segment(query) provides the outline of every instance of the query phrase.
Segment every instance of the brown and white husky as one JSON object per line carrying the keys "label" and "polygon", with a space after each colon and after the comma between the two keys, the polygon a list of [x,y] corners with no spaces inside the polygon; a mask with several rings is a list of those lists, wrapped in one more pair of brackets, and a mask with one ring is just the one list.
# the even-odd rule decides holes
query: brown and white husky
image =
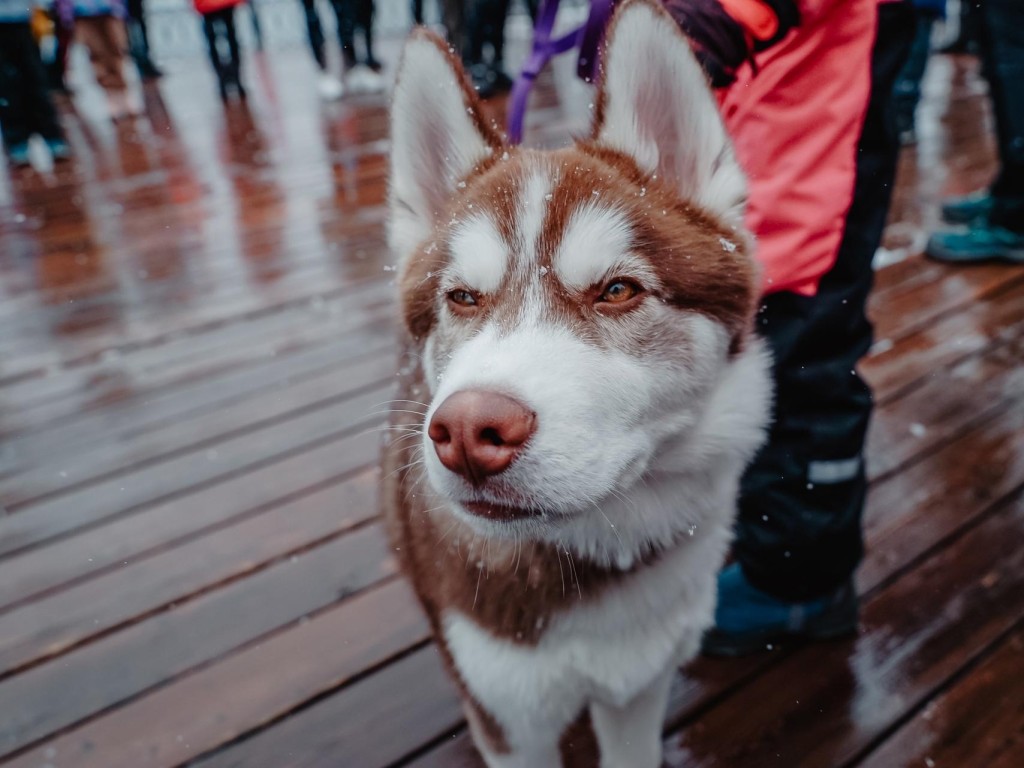
{"label": "brown and white husky", "polygon": [[475,742],[490,767],[543,768],[560,765],[558,739],[583,710],[589,708],[604,767],[652,768],[661,762],[660,734],[673,669],[693,656],[714,614],[716,576],[730,541],[740,474],[762,441],[770,400],[769,363],[751,329],[758,289],[750,239],[743,225],[745,184],[703,73],[676,25],[652,0],[626,0],[609,28],[591,137],[568,148],[544,152],[508,146],[482,116],[475,96],[447,45],[427,32],[416,32],[406,45],[392,106],[390,242],[399,261],[401,300],[408,337],[402,389],[384,459],[384,505],[392,542],[433,626],[439,647],[464,701]]}

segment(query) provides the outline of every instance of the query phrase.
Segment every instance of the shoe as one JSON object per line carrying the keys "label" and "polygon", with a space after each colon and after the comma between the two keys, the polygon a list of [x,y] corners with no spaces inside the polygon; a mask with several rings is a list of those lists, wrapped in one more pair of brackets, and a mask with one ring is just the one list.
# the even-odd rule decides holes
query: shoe
{"label": "shoe", "polygon": [[986,191],[980,191],[961,197],[950,199],[942,205],[941,214],[944,221],[953,224],[968,224],[975,220],[987,217],[991,212],[994,204],[992,196]]}
{"label": "shoe", "polygon": [[747,580],[737,562],[720,571],[718,578],[718,603],[715,616],[715,625],[705,635],[702,642],[702,650],[706,655],[735,657],[772,649],[774,644],[792,638],[820,640],[844,637],[856,633],[858,614],[858,601],[851,580],[831,595],[812,601],[797,603],[782,601],[755,588]]}
{"label": "shoe", "polygon": [[367,58],[366,65],[368,67],[374,72],[379,74],[383,71],[383,66],[381,62],[371,56]]}
{"label": "shoe", "polygon": [[27,142],[12,145],[7,148],[7,154],[10,164],[15,167],[26,167],[31,165],[29,145]]}
{"label": "shoe", "polygon": [[332,75],[325,73],[320,75],[318,82],[318,91],[321,98],[327,101],[337,100],[344,94],[344,88],[341,82]]}
{"label": "shoe", "polygon": [[383,77],[365,65],[359,65],[346,72],[344,88],[349,92],[355,94],[366,94],[379,93],[385,90],[385,82]]}
{"label": "shoe", "polygon": [[55,162],[65,161],[71,159],[71,149],[67,142],[63,139],[46,139],[46,143]]}
{"label": "shoe", "polygon": [[1024,264],[1024,234],[1014,232],[1003,227],[982,220],[974,222],[966,232],[948,232],[932,234],[925,248],[926,255],[935,260],[950,263],[964,264],[1002,261],[1017,264]]}

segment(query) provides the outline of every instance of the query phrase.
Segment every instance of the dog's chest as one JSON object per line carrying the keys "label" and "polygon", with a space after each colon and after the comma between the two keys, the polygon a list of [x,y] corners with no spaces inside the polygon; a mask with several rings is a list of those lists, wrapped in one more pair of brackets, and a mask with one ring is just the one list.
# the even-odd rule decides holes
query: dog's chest
{"label": "dog's chest", "polygon": [[474,619],[473,615],[449,608],[442,616],[444,638],[460,675],[475,698],[495,713],[514,711],[540,701],[554,712],[570,715],[592,699],[618,704],[625,703],[661,675],[693,655],[702,632],[710,624],[714,606],[714,576],[729,534],[723,528],[686,542],[651,566],[587,600],[553,615],[534,645],[500,637]]}

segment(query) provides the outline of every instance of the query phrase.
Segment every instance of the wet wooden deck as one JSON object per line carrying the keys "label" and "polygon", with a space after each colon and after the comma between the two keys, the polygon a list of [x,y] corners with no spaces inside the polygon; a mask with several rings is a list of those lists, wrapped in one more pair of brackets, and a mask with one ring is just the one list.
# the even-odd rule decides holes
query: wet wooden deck
{"label": "wet wooden deck", "polygon": [[[64,114],[77,160],[53,172],[0,173],[0,742],[0,764],[13,767],[136,768],[140,766],[477,766],[452,688],[443,675],[425,625],[386,550],[376,512],[376,434],[393,382],[394,295],[382,233],[387,141],[384,100],[364,99],[324,107],[316,101],[309,58],[299,49],[249,61],[250,104],[222,108],[202,62],[177,62],[161,85],[147,89],[148,118],[116,129],[99,119],[95,98]],[[859,575],[864,627],[858,640],[774,651],[742,662],[700,660],[678,677],[666,733],[666,759],[671,766],[1019,766],[1024,746],[1024,269],[994,266],[955,270],[921,260],[921,232],[934,224],[939,196],[981,186],[993,167],[983,92],[971,61],[937,58],[930,72],[918,147],[904,154],[884,267],[872,305],[879,341],[864,366],[880,401],[870,447],[872,486],[866,522],[869,553]],[[532,138],[557,144],[579,121],[579,89],[566,77],[545,80]]]}

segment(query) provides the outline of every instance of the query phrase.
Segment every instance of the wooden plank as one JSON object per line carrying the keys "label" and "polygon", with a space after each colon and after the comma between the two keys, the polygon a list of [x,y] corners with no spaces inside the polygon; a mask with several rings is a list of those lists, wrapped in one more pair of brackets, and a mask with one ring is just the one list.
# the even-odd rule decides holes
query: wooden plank
{"label": "wooden plank", "polygon": [[[240,497],[252,506],[271,501],[278,495],[259,496],[277,487],[294,487],[294,480],[305,482],[313,469],[299,469],[293,476],[280,478],[277,484],[267,475],[295,464],[294,457],[326,443],[348,441],[346,452],[335,457],[335,473],[340,474],[371,462],[376,456],[376,436],[365,432],[382,424],[378,404],[389,399],[392,389],[390,382],[383,387],[367,390],[342,404],[302,416],[300,424],[272,425],[250,442],[247,434],[212,447],[172,459],[163,468],[166,474],[156,473],[155,485],[150,485],[142,471],[87,487],[88,492],[44,501],[20,513],[0,518],[0,554],[11,554],[78,529],[108,523],[123,515],[137,513],[155,504],[174,504],[180,511],[214,498],[223,499],[226,491],[242,486]],[[228,499],[223,502],[237,507],[237,499]]]}
{"label": "wooden plank", "polygon": [[299,768],[303,766],[335,766],[339,768],[372,768],[388,765],[410,753],[428,739],[457,725],[463,714],[453,687],[444,672],[436,650],[431,646],[409,656],[336,696],[325,699],[280,724],[263,731],[251,739],[196,763],[197,768]]}
{"label": "wooden plank", "polygon": [[1019,766],[1024,752],[1024,653],[1024,630],[1018,629],[1008,638],[982,663],[916,714],[913,719],[857,764],[866,768],[897,768],[901,766],[977,766],[1009,768]]}
{"label": "wooden plank", "polygon": [[858,367],[875,389],[878,402],[884,403],[901,395],[948,366],[953,365],[1003,339],[1020,335],[1024,320],[1024,285],[1017,285],[1006,291],[969,306],[896,341],[880,335],[872,351]]}
{"label": "wooden plank", "polygon": [[[0,721],[0,756],[22,750],[46,736],[62,730],[242,646],[251,644],[274,630],[301,620],[392,575],[396,567],[373,528],[364,528],[293,556],[287,554],[325,535],[325,530],[280,540],[281,558],[265,569],[173,607],[68,654],[55,663],[44,664],[0,682],[0,710],[6,714]],[[325,528],[309,509],[298,506],[283,510],[293,516],[295,527],[305,524]],[[342,531],[358,522],[349,515],[330,532]],[[332,499],[324,493],[318,503],[320,510],[330,509]],[[393,628],[401,636],[401,625]]]}
{"label": "wooden plank", "polygon": [[763,766],[766,754],[780,765],[842,765],[872,744],[873,740],[928,698],[962,668],[982,656],[1024,617],[1024,550],[1018,545],[1024,532],[1024,498],[1015,501],[864,604],[861,631],[856,641],[815,644],[791,655],[671,739],[667,762],[672,766]]}
{"label": "wooden plank", "polygon": [[[99,634],[133,621],[228,579],[236,578],[284,555],[289,541],[300,547],[306,541],[304,532],[290,530],[288,511],[287,507],[275,514],[259,515],[244,523],[244,527],[219,527],[182,547],[158,551],[154,554],[134,560],[49,596],[20,606],[0,615],[0,676],[62,652]],[[368,513],[364,507],[349,513],[359,516]],[[301,505],[301,499],[292,503]]]}
{"label": "wooden plank", "polygon": [[[38,768],[40,758],[53,748],[65,763],[80,768],[129,768],[179,765],[271,719],[282,717],[318,690],[338,688],[369,667],[379,665],[401,649],[425,640],[427,625],[405,584],[394,580],[383,587],[366,592],[198,672],[181,678],[150,694],[67,733],[5,764],[13,768]],[[392,751],[403,741],[414,746],[421,735],[458,718],[459,712],[453,692],[425,707],[419,692],[443,689],[449,685],[430,646],[345,689],[346,710],[338,720],[325,725],[306,746],[323,765],[368,767],[374,763],[360,761],[369,750]],[[284,755],[266,742],[240,765],[302,765],[300,755]],[[211,764],[231,764],[230,751],[210,760]],[[339,699],[328,699],[327,716],[333,715]],[[404,736],[393,730],[393,717],[403,724]],[[306,711],[322,713],[317,706]],[[288,719],[278,727],[288,728]]]}
{"label": "wooden plank", "polygon": [[[1,428],[5,435],[18,434],[86,408],[114,403],[137,392],[175,385],[214,375],[276,355],[292,353],[306,347],[326,342],[365,327],[382,324],[393,312],[393,288],[385,285],[382,291],[368,291],[369,296],[359,296],[358,313],[347,313],[348,297],[325,299],[316,296],[304,306],[268,314],[246,323],[224,325],[196,334],[172,338],[162,344],[104,358],[78,367],[59,369],[44,377],[0,388],[0,402],[5,412]],[[130,380],[131,388],[124,387],[124,377]]]}
{"label": "wooden plank", "polygon": [[27,466],[62,455],[76,455],[83,445],[94,443],[98,433],[106,438],[129,437],[177,420],[186,415],[204,412],[243,396],[330,366],[340,360],[349,359],[363,352],[379,348],[393,337],[393,328],[385,323],[333,343],[302,350],[294,354],[269,357],[254,365],[241,367],[221,376],[118,403],[115,407],[83,411],[61,423],[42,428],[29,435],[4,441],[20,466]]}
{"label": "wooden plank", "polygon": [[969,427],[1024,401],[1024,370],[1018,362],[1024,357],[1024,339],[1018,338],[1011,344],[1002,345],[983,355],[969,358],[941,376],[927,381],[920,388],[898,401],[888,403],[879,410],[878,417],[873,420],[865,453],[871,478],[876,479],[890,475],[917,458],[948,442]]}
{"label": "wooden plank", "polygon": [[126,470],[135,465],[169,458],[180,453],[196,449],[299,414],[307,410],[326,406],[339,397],[350,396],[356,382],[387,360],[393,370],[398,351],[388,343],[381,349],[369,351],[365,357],[356,358],[250,395],[236,397],[212,411],[189,415],[121,441],[100,445],[88,453],[80,453],[73,463],[58,471],[52,466],[29,469],[0,479],[0,497],[8,505],[35,502],[54,495],[64,495],[81,486]]}

